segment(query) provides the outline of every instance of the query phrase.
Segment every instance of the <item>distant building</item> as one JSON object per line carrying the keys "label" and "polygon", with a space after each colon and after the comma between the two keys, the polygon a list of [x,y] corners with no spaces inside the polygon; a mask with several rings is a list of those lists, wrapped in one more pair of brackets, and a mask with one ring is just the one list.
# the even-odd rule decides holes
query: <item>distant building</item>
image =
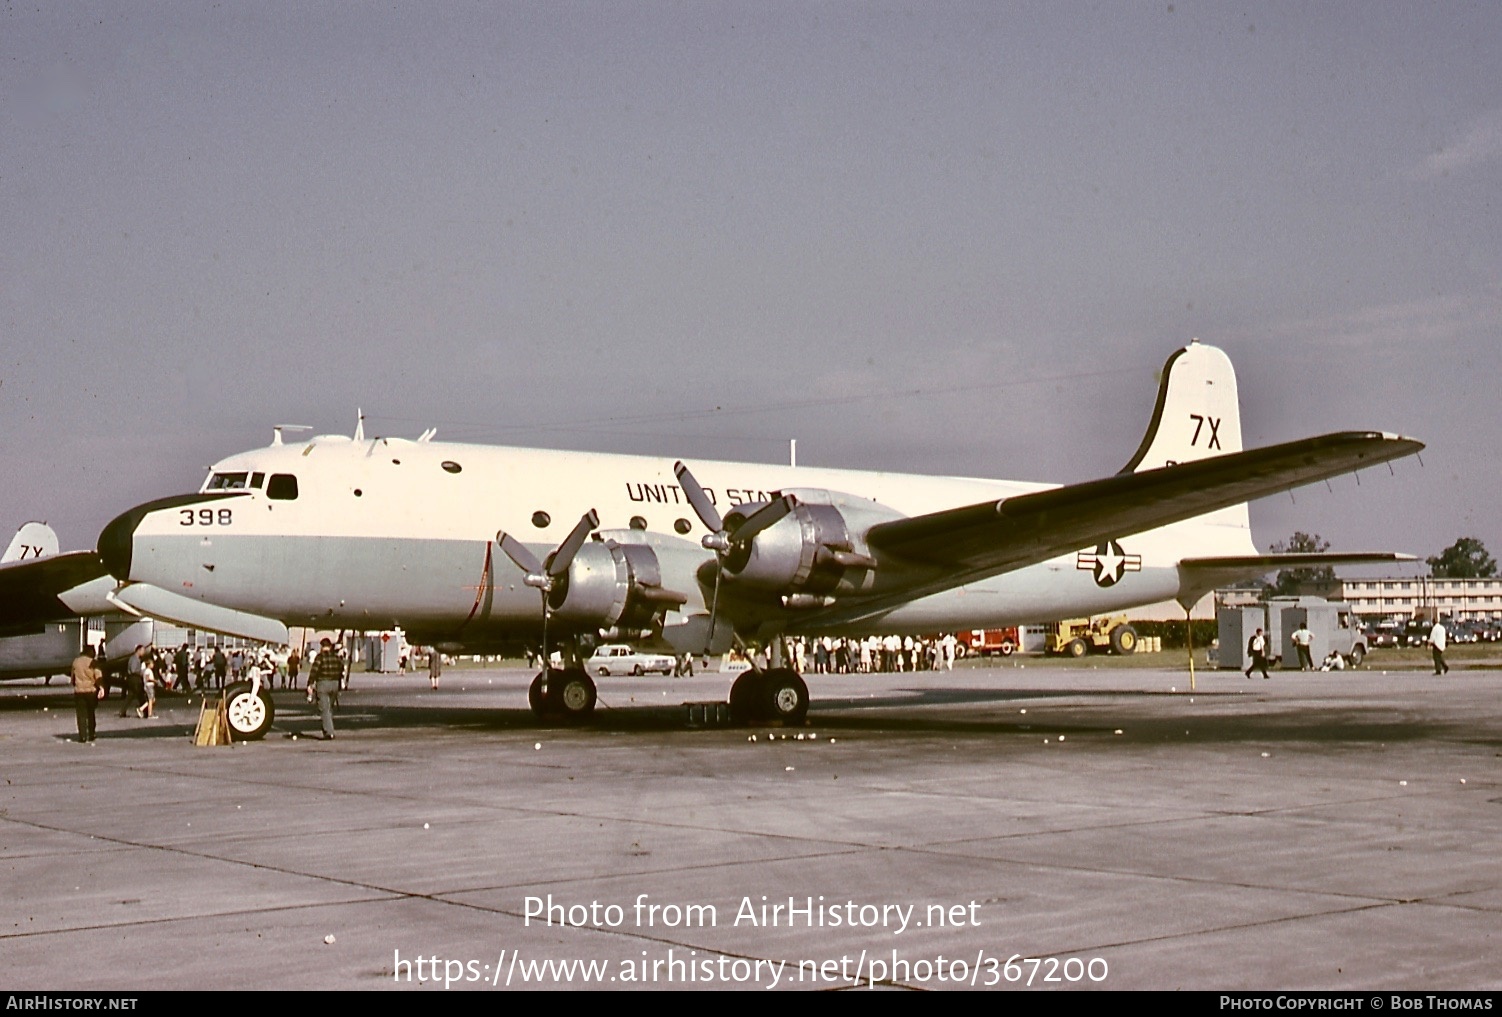
{"label": "distant building", "polygon": [[1502,578],[1466,579],[1424,577],[1402,577],[1373,579],[1338,579],[1304,584],[1303,591],[1310,594],[1351,603],[1356,614],[1367,619],[1393,618],[1402,619],[1444,616],[1457,620],[1502,619]]}

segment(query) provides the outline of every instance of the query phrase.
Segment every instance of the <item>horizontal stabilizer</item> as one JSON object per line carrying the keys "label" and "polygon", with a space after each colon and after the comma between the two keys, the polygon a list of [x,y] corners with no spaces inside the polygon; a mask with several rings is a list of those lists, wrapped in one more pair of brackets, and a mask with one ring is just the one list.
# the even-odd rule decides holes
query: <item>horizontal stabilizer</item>
{"label": "horizontal stabilizer", "polygon": [[1182,606],[1191,606],[1208,592],[1236,581],[1266,574],[1275,570],[1332,567],[1339,565],[1379,565],[1405,563],[1417,560],[1413,555],[1387,552],[1333,553],[1271,553],[1262,555],[1190,558],[1180,562],[1181,590],[1178,598]]}
{"label": "horizontal stabilizer", "polygon": [[123,587],[115,593],[113,599],[130,611],[187,627],[241,637],[281,645],[289,644],[290,638],[287,627],[279,620],[207,604],[146,584],[137,583]]}

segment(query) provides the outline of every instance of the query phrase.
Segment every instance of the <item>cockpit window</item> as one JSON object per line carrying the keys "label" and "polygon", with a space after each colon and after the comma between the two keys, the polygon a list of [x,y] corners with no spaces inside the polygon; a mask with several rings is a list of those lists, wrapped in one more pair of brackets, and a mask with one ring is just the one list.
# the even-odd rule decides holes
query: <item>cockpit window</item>
{"label": "cockpit window", "polygon": [[253,472],[250,477],[249,486],[254,489],[258,490],[262,488],[266,474],[259,472]]}
{"label": "cockpit window", "polygon": [[247,487],[248,474],[244,472],[237,472],[233,473],[216,473],[212,475],[206,489],[211,491],[224,490],[241,490]]}
{"label": "cockpit window", "polygon": [[298,496],[298,485],[296,475],[284,474],[274,474],[270,478],[266,488],[267,498],[275,500],[295,500]]}

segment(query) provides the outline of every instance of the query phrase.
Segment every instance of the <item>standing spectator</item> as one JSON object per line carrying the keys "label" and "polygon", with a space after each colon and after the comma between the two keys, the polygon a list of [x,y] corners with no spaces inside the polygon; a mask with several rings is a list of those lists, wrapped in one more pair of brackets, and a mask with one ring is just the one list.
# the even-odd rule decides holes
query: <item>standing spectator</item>
{"label": "standing spectator", "polygon": [[186,696],[191,689],[190,660],[188,647],[187,643],[182,643],[174,656],[175,672],[175,690]]}
{"label": "standing spectator", "polygon": [[332,712],[335,698],[340,690],[340,685],[344,675],[344,664],[342,658],[334,651],[331,639],[326,637],[321,640],[321,649],[310,670],[309,683],[318,700],[322,725],[322,736],[324,740],[333,740],[335,736]]}
{"label": "standing spectator", "polygon": [[443,664],[443,655],[436,646],[430,648],[428,669],[431,689],[436,691],[439,687]]}
{"label": "standing spectator", "polygon": [[221,647],[216,646],[212,660],[212,665],[216,688],[221,690],[225,687],[225,683],[228,666],[228,661]]}
{"label": "standing spectator", "polygon": [[1308,626],[1307,621],[1301,621],[1299,628],[1290,636],[1297,651],[1301,671],[1314,670],[1311,650],[1313,635]]}
{"label": "standing spectator", "polygon": [[145,703],[145,692],[142,674],[145,663],[145,645],[138,644],[127,662],[124,689],[124,699],[119,716],[124,719],[128,709],[135,708],[138,714]]}
{"label": "standing spectator", "polygon": [[96,712],[98,701],[104,697],[103,672],[101,668],[102,652],[98,655],[82,653],[72,661],[71,674],[79,743],[91,743],[95,741],[96,727]]}
{"label": "standing spectator", "polygon": [[1428,644],[1431,648],[1434,666],[1434,674],[1438,675],[1446,673],[1450,670],[1445,660],[1444,655],[1447,644],[1447,631],[1441,620],[1436,620],[1428,635]]}
{"label": "standing spectator", "polygon": [[287,670],[287,688],[296,688],[301,666],[301,655],[297,649],[293,648],[290,652],[288,657],[286,666]]}
{"label": "standing spectator", "polygon": [[136,711],[138,717],[145,719],[154,719],[154,708],[156,697],[157,673],[153,656],[143,659],[140,675],[140,679],[143,691],[143,703]]}

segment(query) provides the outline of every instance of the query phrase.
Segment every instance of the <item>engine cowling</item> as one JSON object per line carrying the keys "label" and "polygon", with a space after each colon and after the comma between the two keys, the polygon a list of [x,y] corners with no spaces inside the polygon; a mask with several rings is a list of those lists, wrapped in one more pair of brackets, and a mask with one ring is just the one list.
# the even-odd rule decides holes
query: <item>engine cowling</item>
{"label": "engine cowling", "polygon": [[652,630],[661,626],[663,612],[683,605],[687,596],[663,588],[661,570],[655,550],[643,544],[626,544],[605,540],[585,544],[575,556],[566,573],[556,579],[548,596],[553,619],[580,630],[613,629],[623,632]]}
{"label": "engine cowling", "polygon": [[[785,606],[798,608],[824,606],[842,595],[861,591],[870,585],[877,562],[867,553],[861,535],[876,521],[897,516],[868,502],[858,507],[840,501],[841,496],[822,491],[791,491],[798,501],[786,516],[745,542],[733,542],[734,528],[761,505],[742,505],[725,518],[733,541],[721,564],[727,579],[738,585],[779,593]],[[878,518],[847,519],[847,515],[860,517],[874,514]]]}

